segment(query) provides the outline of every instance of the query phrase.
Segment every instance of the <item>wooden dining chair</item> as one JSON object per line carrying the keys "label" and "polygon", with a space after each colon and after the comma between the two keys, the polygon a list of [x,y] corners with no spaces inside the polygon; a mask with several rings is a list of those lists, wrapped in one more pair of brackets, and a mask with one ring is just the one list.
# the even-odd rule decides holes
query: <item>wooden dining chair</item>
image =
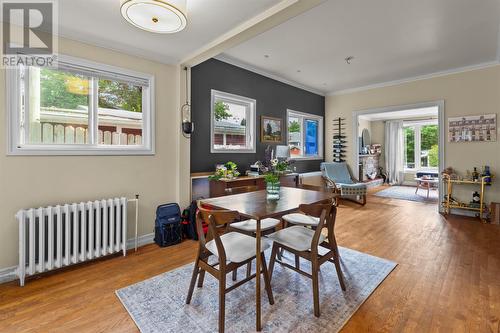
{"label": "wooden dining chair", "polygon": [[[219,332],[224,332],[225,314],[225,295],[231,291],[256,277],[256,273],[251,275],[227,288],[226,285],[226,275],[231,272],[242,266],[252,262],[256,257],[256,243],[255,238],[238,232],[230,232],[222,233],[222,229],[232,222],[239,220],[239,213],[234,211],[220,210],[209,210],[198,205],[198,210],[196,221],[197,232],[199,240],[198,252],[195,262],[191,281],[186,300],[188,305],[191,301],[197,278],[199,288],[203,287],[205,272],[207,272],[216,278],[219,282]],[[260,257],[261,255],[262,271],[264,277],[265,287],[270,305],[274,304],[270,281],[265,259],[264,251],[270,247],[269,242],[262,238]],[[208,222],[208,232],[206,238],[202,228],[202,220]],[[218,258],[217,262],[213,264],[209,263],[209,259],[212,255]]]}
{"label": "wooden dining chair", "polygon": [[[233,223],[228,226],[228,230],[242,233],[246,234],[250,236],[254,236],[257,230],[257,221],[254,219],[247,219],[237,222]],[[261,220],[261,234],[264,235],[269,234],[276,231],[276,227],[282,222],[280,220],[272,218],[268,218]],[[228,195],[245,193],[257,191],[259,190],[258,186],[243,186],[239,187],[228,188],[225,190]],[[247,277],[251,276],[251,262],[247,266]],[[234,269],[232,277],[233,281],[237,281],[237,270]]]}
{"label": "wooden dining chair", "polygon": [[[331,203],[324,203],[322,204],[300,205],[299,209],[305,214],[309,216],[318,218],[319,222],[314,230],[308,227],[296,225],[278,231],[268,236],[273,242],[269,271],[271,280],[276,260],[282,265],[295,271],[312,279],[313,293],[314,315],[320,317],[319,296],[319,280],[318,278],[320,266],[327,262],[332,262],[335,266],[342,291],[346,289],[340,263],[340,256],[335,237],[334,230],[337,207]],[[280,249],[284,249],[298,257],[303,258],[311,262],[311,273],[308,273],[298,268],[276,259]],[[326,254],[319,254],[318,249],[318,245],[328,250]],[[327,229],[326,237],[322,232],[325,226]]]}

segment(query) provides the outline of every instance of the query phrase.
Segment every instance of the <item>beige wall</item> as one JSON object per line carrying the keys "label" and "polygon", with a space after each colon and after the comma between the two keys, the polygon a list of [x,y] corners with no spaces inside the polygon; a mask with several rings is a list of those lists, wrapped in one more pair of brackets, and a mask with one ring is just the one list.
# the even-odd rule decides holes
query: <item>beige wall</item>
{"label": "beige wall", "polygon": [[[332,147],[332,121],[334,117],[343,117],[347,119],[347,132],[349,136],[348,141],[352,143],[352,111],[441,100],[445,100],[445,118],[463,115],[475,115],[496,113],[498,117],[500,106],[500,65],[487,68],[407,83],[399,85],[379,88],[346,94],[329,96],[326,99],[326,147]],[[475,166],[490,165],[494,174],[500,175],[500,141],[489,143],[445,143],[445,160],[446,165],[455,167],[459,172],[464,173]],[[488,200],[500,201],[500,183],[498,180],[488,191]],[[348,147],[348,163],[352,166],[354,162],[353,147],[351,143]],[[332,154],[331,149],[326,149],[328,162],[332,160]]]}
{"label": "beige wall", "polygon": [[[18,228],[14,215],[19,209],[117,196],[133,197],[136,193],[140,194],[139,234],[144,235],[153,232],[155,208],[162,203],[179,201],[182,187],[182,197],[186,196],[187,183],[180,185],[180,154],[186,159],[185,152],[180,152],[179,81],[180,72],[176,66],[169,66],[122,54],[73,41],[60,39],[59,52],[65,54],[146,73],[154,74],[156,87],[156,155],[149,156],[6,156],[6,134],[0,136],[0,269],[16,265],[18,252]],[[0,127],[6,131],[5,88],[5,70],[0,70],[0,99],[3,110],[0,114]],[[129,238],[133,233],[133,226],[129,226]],[[190,165],[184,161],[182,165]]]}
{"label": "beige wall", "polygon": [[361,137],[362,133],[364,129],[368,129],[371,137],[371,121],[363,119],[358,119],[358,137]]}

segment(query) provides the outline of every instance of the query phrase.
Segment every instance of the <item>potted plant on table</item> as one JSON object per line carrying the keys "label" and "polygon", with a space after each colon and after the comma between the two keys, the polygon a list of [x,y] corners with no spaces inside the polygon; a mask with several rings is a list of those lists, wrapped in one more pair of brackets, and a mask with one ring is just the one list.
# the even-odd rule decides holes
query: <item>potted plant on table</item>
{"label": "potted plant on table", "polygon": [[276,159],[272,159],[268,172],[266,172],[264,178],[266,183],[267,199],[270,200],[278,200],[280,197],[280,176],[288,172],[288,168],[289,164],[288,161],[279,161]]}
{"label": "potted plant on table", "polygon": [[215,180],[215,181],[223,179],[232,179],[237,178],[240,174],[237,168],[237,164],[231,161],[229,161],[223,165],[217,166],[216,170],[214,174],[208,177],[209,180]]}

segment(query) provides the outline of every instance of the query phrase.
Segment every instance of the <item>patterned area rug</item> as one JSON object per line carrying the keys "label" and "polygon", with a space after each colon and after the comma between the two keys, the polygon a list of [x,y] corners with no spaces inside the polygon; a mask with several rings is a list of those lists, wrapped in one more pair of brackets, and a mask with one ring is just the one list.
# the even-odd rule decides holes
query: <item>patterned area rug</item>
{"label": "patterned area rug", "polygon": [[[396,266],[394,262],[345,248],[340,248],[342,263],[347,289],[344,293],[339,286],[334,265],[327,263],[322,266],[320,276],[320,302],[321,318],[314,318],[312,300],[312,284],[311,280],[276,263],[272,281],[275,304],[269,305],[264,289],[262,293],[262,314],[263,332],[338,332],[368,297]],[[218,280],[206,274],[203,288],[195,288],[191,305],[186,305],[185,300],[192,272],[193,264],[189,264],[175,270],[167,272],[149,279],[116,291],[117,295],[138,327],[141,332],[216,332],[218,328]],[[226,294],[226,316],[225,327],[227,332],[251,332],[255,330],[255,279]],[[301,261],[301,268],[309,272],[310,266],[307,261]],[[292,256],[285,252],[284,259],[291,262]],[[240,267],[238,278],[243,277],[245,269]],[[228,285],[232,282],[228,274]]]}
{"label": "patterned area rug", "polygon": [[415,193],[416,187],[408,186],[392,186],[380,191],[375,194],[376,196],[389,198],[396,199],[413,201],[431,203],[438,203],[439,199],[437,189],[431,189],[429,193],[429,198],[427,198],[427,189],[419,189],[416,195]]}

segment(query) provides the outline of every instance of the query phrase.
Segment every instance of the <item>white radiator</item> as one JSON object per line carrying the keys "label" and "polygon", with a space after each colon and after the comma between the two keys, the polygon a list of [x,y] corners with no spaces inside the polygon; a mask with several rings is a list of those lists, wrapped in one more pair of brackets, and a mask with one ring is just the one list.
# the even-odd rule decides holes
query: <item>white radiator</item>
{"label": "white radiator", "polygon": [[20,285],[24,286],[25,277],[86,261],[121,251],[126,255],[127,230],[127,197],[109,199],[20,210],[16,215],[19,225],[19,266],[17,270],[17,274],[20,280]]}

